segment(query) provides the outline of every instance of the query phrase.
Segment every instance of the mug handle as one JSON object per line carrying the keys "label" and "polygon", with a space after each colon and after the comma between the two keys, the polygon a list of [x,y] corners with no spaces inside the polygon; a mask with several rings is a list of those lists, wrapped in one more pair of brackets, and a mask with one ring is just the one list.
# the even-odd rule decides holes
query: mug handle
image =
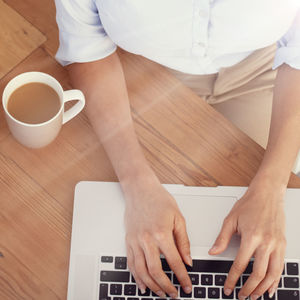
{"label": "mug handle", "polygon": [[63,105],[67,102],[74,100],[78,100],[78,103],[77,103],[72,107],[63,113],[63,124],[67,123],[69,121],[81,112],[85,105],[85,98],[83,93],[79,90],[69,90],[63,92]]}

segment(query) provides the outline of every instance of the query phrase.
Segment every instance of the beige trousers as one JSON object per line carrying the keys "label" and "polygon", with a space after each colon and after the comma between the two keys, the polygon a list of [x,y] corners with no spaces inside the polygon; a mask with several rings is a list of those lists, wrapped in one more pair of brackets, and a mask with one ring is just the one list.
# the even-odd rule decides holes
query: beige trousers
{"label": "beige trousers", "polygon": [[[271,117],[274,83],[277,71],[272,69],[276,48],[276,44],[257,50],[242,61],[234,66],[220,69],[219,73],[208,75],[193,75],[184,73],[169,69],[175,76],[211,105],[250,137],[264,148],[266,148],[269,132]],[[292,170],[300,176],[300,151]]]}
{"label": "beige trousers", "polygon": [[276,45],[272,45],[265,48],[259,49],[242,61],[234,66],[220,69],[219,73],[208,75],[192,75],[169,69],[173,74],[187,86],[204,99],[233,123],[259,144],[265,148],[267,144],[271,117],[272,102],[274,82],[277,70],[272,70],[273,62],[276,50]]}

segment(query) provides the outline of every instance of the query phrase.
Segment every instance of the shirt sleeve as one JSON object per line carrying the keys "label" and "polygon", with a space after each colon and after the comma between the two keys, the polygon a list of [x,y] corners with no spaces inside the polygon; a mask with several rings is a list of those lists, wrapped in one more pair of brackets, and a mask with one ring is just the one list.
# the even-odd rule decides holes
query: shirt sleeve
{"label": "shirt sleeve", "polygon": [[273,68],[274,69],[285,63],[296,69],[300,69],[300,7],[295,19],[292,25],[289,30],[277,43],[278,47],[275,57]]}
{"label": "shirt sleeve", "polygon": [[116,46],[106,33],[102,25],[94,0],[55,0],[56,8],[56,19],[59,29],[59,39],[60,43],[59,48],[56,54],[56,58],[59,63],[64,66],[76,62],[88,62],[97,60],[108,56],[116,50]]}

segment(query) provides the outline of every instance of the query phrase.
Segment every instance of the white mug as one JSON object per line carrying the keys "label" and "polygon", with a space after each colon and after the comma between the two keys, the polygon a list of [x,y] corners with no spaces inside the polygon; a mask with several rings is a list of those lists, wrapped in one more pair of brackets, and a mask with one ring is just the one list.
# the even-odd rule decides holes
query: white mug
{"label": "white mug", "polygon": [[[84,108],[85,102],[85,98],[83,94],[80,90],[75,90],[63,91],[63,89],[59,82],[54,78],[47,74],[39,72],[28,72],[19,75],[12,79],[7,85],[4,90],[2,100],[4,110],[9,129],[17,141],[26,146],[32,148],[41,148],[51,143],[57,136],[63,124],[64,124],[76,116]],[[55,90],[59,96],[61,105],[58,113],[52,118],[42,123],[36,124],[30,124],[19,121],[10,114],[7,109],[7,105],[9,98],[14,91],[24,84],[33,83],[36,82],[43,83],[49,86]],[[80,100],[75,105],[65,112],[64,109],[64,104],[72,100]]]}

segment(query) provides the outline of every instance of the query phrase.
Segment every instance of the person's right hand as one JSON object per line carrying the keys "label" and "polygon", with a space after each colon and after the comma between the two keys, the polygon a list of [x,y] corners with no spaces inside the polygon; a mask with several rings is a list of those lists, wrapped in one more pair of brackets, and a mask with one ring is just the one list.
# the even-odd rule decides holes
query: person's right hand
{"label": "person's right hand", "polygon": [[179,293],[162,269],[160,254],[164,255],[170,267],[173,271],[185,292],[189,294],[192,290],[192,285],[184,264],[191,265],[192,261],[190,254],[190,245],[186,229],[185,221],[174,199],[162,186],[155,177],[149,181],[141,183],[136,183],[123,190],[126,201],[125,221],[126,233],[126,242],[128,266],[134,277],[136,282],[142,293],[145,291],[146,287],[150,288],[153,292],[162,298],[166,297],[165,293],[175,299]]}

